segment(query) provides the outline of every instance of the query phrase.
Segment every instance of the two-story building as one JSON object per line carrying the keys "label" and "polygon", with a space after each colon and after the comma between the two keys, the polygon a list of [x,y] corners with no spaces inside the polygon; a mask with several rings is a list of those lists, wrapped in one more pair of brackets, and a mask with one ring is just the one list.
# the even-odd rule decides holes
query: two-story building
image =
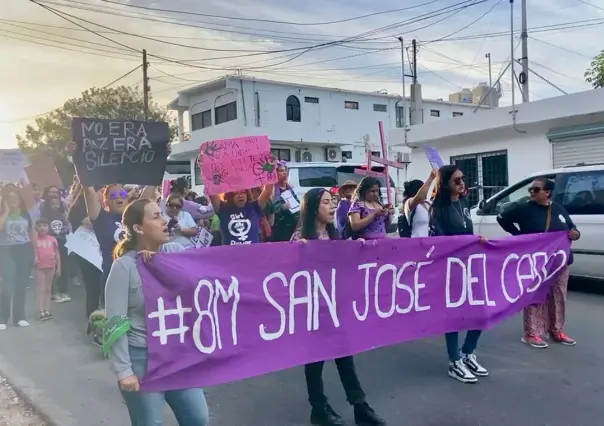
{"label": "two-story building", "polygon": [[[369,144],[376,153],[381,154],[378,121],[382,121],[386,132],[390,129],[404,127],[403,110],[409,114],[405,124],[410,122],[411,108],[409,98],[404,109],[402,96],[378,92],[366,92],[280,82],[239,76],[226,76],[180,92],[177,97],[167,107],[178,112],[179,142],[173,145],[171,160],[190,160],[192,173],[195,177],[193,185],[200,185],[199,169],[196,164],[199,147],[205,141],[252,135],[268,135],[273,153],[280,159],[291,162],[334,161],[363,161],[365,157],[365,143]],[[477,106],[438,100],[423,100],[419,117],[426,123],[436,120],[472,114]],[[188,113],[190,137],[185,142],[185,112]]]}

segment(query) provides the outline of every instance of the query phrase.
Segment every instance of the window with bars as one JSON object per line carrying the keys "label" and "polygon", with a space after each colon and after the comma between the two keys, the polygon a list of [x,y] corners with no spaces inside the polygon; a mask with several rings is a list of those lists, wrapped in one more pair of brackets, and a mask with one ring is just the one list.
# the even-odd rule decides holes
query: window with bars
{"label": "window with bars", "polygon": [[500,151],[471,154],[450,157],[451,163],[455,165],[464,173],[464,179],[468,192],[467,198],[471,206],[477,205],[480,200],[487,199],[491,197],[508,186],[508,169],[507,150]]}

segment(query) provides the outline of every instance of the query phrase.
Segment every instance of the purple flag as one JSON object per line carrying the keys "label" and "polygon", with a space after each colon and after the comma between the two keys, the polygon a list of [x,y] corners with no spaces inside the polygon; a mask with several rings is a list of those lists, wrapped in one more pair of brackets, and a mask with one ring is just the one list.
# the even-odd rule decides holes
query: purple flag
{"label": "purple flag", "polygon": [[155,391],[209,386],[247,378],[312,362],[350,355],[380,347],[453,331],[487,328],[519,311],[527,305],[544,302],[552,279],[567,263],[571,243],[565,233],[549,233],[508,238],[480,243],[477,236],[439,237],[412,239],[388,239],[369,241],[364,246],[358,241],[311,241],[307,243],[274,243],[245,246],[226,246],[196,249],[174,254],[158,254],[149,265],[139,264],[147,313],[148,372],[143,382],[143,390]]}
{"label": "purple flag", "polygon": [[440,156],[438,152],[435,148],[425,145],[424,148],[427,158],[433,169],[438,169],[444,166],[444,163]]}

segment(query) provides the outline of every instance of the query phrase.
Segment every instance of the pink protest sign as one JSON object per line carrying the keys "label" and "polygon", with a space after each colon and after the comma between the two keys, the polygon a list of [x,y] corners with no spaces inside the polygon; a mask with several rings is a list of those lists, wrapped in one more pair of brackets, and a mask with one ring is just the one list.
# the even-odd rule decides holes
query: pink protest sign
{"label": "pink protest sign", "polygon": [[248,136],[244,137],[204,142],[200,148],[199,163],[205,187],[204,194],[211,195],[249,189],[277,182],[276,167],[276,162],[270,151],[270,142],[267,136]]}

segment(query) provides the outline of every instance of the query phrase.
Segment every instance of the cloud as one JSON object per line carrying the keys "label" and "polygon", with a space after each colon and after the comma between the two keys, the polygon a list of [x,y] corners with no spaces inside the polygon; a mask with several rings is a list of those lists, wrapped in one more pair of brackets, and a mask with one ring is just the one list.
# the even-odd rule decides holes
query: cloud
{"label": "cloud", "polygon": [[[167,104],[179,89],[241,69],[244,74],[263,78],[370,91],[385,89],[392,93],[401,93],[401,52],[396,36],[403,34],[406,46],[414,38],[419,39],[418,76],[425,98],[447,98],[449,93],[487,81],[489,77],[485,53],[491,53],[493,81],[510,58],[509,19],[509,1],[488,0],[453,14],[454,6],[463,0],[415,0],[410,4],[389,0],[379,2],[364,0],[310,0],[300,1],[207,0],[202,3],[192,0],[130,0],[128,4],[226,16],[303,23],[335,21],[382,11],[425,4],[421,7],[339,23],[312,26],[229,20],[132,8],[95,0],[79,0],[64,6],[65,0],[49,0],[45,5],[95,23],[148,38],[124,35],[81,21],[81,25],[99,31],[100,36],[89,33],[31,2],[10,2],[3,6],[3,15],[0,21],[0,78],[2,82],[0,109],[0,147],[14,146],[14,134],[23,131],[33,115],[50,110],[92,86],[103,86],[137,66],[141,60],[138,50],[147,49],[152,66],[150,72],[152,92],[156,101]],[[600,48],[602,26],[595,21],[576,24],[577,28],[548,31],[554,25],[604,18],[604,11],[576,0],[531,0],[529,4],[529,56],[532,69],[567,92],[590,89],[583,81],[583,73]],[[530,75],[531,96],[535,99],[559,95],[559,91],[538,77]],[[501,80],[505,95],[501,104],[509,103],[511,76],[508,72]],[[123,84],[140,84],[142,76],[137,71],[119,82]],[[426,19],[428,14],[448,6],[452,12]],[[520,27],[520,4],[516,1],[515,26]],[[589,0],[594,5],[604,7],[602,0]],[[303,47],[333,43],[305,51]],[[332,44],[346,38],[350,43]],[[517,58],[522,53],[519,47],[514,51]],[[262,52],[281,51],[271,55]]]}

